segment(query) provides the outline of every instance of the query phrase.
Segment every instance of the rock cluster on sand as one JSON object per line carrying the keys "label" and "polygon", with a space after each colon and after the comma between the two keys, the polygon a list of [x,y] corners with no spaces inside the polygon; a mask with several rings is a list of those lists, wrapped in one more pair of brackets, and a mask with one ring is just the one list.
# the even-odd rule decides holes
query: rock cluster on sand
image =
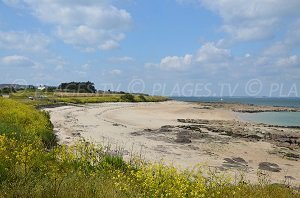
{"label": "rock cluster on sand", "polygon": [[[300,145],[300,129],[293,127],[284,127],[271,125],[251,123],[238,121],[234,120],[212,120],[190,119],[178,119],[179,122],[190,124],[193,124],[193,129],[198,128],[197,130],[206,129],[212,132],[233,137],[246,139],[252,141],[257,141],[262,140],[270,142],[282,147],[286,147],[290,149],[299,149]],[[290,153],[290,157],[293,156],[297,158],[300,155],[291,155]]]}

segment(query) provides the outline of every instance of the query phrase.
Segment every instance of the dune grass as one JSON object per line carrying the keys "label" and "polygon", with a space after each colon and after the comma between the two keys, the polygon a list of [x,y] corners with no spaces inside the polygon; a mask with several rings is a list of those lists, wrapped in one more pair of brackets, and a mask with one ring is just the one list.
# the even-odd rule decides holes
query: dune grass
{"label": "dune grass", "polygon": [[62,146],[54,144],[52,129],[48,114],[36,110],[32,107],[9,99],[0,99],[0,197],[60,197],[64,198],[75,197],[171,197],[268,197],[300,197],[299,192],[291,188],[281,185],[273,185],[263,182],[256,185],[249,184],[242,180],[233,183],[229,177],[201,167],[197,167],[191,171],[181,171],[171,166],[167,166],[159,163],[147,163],[136,158],[132,158],[129,162],[125,162],[120,155],[112,155],[109,149],[101,145],[95,145],[81,141],[71,146]]}
{"label": "dune grass", "polygon": [[[80,93],[66,93],[52,92],[36,91],[24,90],[16,93],[10,94],[10,98],[23,103],[37,107],[42,106],[56,105],[63,104],[80,104],[93,103],[116,102],[158,102],[167,101],[168,99],[167,97],[159,96],[138,95],[128,94],[102,94]],[[130,95],[134,98],[130,100],[123,96],[127,96]],[[30,96],[34,99],[29,99]]]}

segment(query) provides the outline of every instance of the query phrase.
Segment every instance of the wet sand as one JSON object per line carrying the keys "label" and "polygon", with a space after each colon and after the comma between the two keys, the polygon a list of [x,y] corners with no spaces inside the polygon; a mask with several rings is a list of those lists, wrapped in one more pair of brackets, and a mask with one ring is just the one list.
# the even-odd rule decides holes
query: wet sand
{"label": "wet sand", "polygon": [[260,169],[269,175],[272,182],[281,183],[285,180],[289,180],[295,185],[299,185],[300,181],[299,143],[300,133],[298,128],[293,129],[267,125],[246,123],[239,120],[234,111],[246,111],[250,109],[262,111],[274,108],[268,107],[263,108],[244,105],[228,105],[204,103],[191,103],[172,101],[157,103],[113,103],[91,104],[80,106],[68,106],[45,109],[51,113],[51,119],[61,144],[71,144],[80,138],[96,143],[109,144],[116,150],[123,149],[124,158],[128,159],[132,152],[152,162],[162,160],[166,163],[170,163],[183,168],[191,168],[198,164],[206,165],[220,171],[225,171],[234,175],[242,171],[250,182],[257,182],[257,173]]}

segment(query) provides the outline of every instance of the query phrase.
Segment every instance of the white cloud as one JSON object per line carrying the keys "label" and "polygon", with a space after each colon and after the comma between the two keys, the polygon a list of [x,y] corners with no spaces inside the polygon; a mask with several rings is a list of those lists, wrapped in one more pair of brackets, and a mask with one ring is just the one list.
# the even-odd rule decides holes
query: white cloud
{"label": "white cloud", "polygon": [[151,63],[146,63],[145,66],[147,68],[159,68],[161,69],[179,71],[186,70],[194,66],[199,66],[199,65],[207,70],[212,69],[210,70],[214,70],[219,67],[223,67],[228,65],[228,61],[232,58],[230,50],[221,48],[219,47],[214,43],[205,43],[194,55],[188,54],[184,56],[169,56],[162,58],[159,64]]}
{"label": "white cloud", "polygon": [[192,60],[193,56],[189,54],[186,55],[182,57],[174,56],[168,56],[162,59],[160,63],[160,68],[168,70],[182,70],[186,69],[192,64]]}
{"label": "white cloud", "polygon": [[224,22],[223,30],[231,35],[234,39],[246,41],[262,39],[269,38],[274,35],[277,25],[281,22],[284,17],[289,16],[300,16],[299,10],[300,6],[300,0],[291,0],[287,2],[286,0],[254,0],[250,1],[238,0],[200,0],[201,4],[211,10],[219,14],[223,18]]}
{"label": "white cloud", "polygon": [[195,4],[197,3],[197,0],[176,0],[177,3],[181,5]]}
{"label": "white cloud", "polygon": [[296,55],[292,55],[294,56],[284,57],[286,58],[280,58],[280,59],[276,61],[276,65],[280,67],[293,67],[298,66],[300,69],[300,57]]}
{"label": "white cloud", "polygon": [[77,75],[83,77],[87,76],[87,72],[83,71],[75,70],[76,71],[72,71]]}
{"label": "white cloud", "polygon": [[159,64],[153,63],[145,63],[144,67],[148,69],[154,68],[158,68],[163,70],[180,71],[188,69],[192,64],[193,60],[193,55],[187,54],[186,55],[181,57],[177,56],[169,56],[162,58]]}
{"label": "white cloud", "polygon": [[251,56],[251,54],[247,53],[243,56],[246,58],[252,57]]}
{"label": "white cloud", "polygon": [[156,63],[147,62],[149,63],[145,63],[144,66],[146,69],[159,68],[159,64],[154,64]]}
{"label": "white cloud", "polygon": [[222,62],[226,61],[229,57],[230,59],[231,54],[230,50],[217,47],[216,44],[212,43],[206,43],[200,48],[196,54],[195,59],[197,62],[202,63]]}
{"label": "white cloud", "polygon": [[88,64],[85,64],[81,65],[81,68],[85,70],[89,69],[90,67],[90,65]]}
{"label": "white cloud", "polygon": [[27,51],[36,52],[45,51],[50,42],[50,39],[46,36],[42,34],[33,34],[25,32],[21,32],[11,31],[6,32],[0,31],[0,49]]}
{"label": "white cloud", "polygon": [[300,43],[300,36],[299,38],[300,32],[300,17],[288,27],[288,29],[285,40],[286,44],[288,44],[290,46],[298,46]]}
{"label": "white cloud", "polygon": [[275,30],[276,24],[277,26],[278,20],[276,19],[270,19],[262,20],[264,19],[260,19],[258,20],[253,20],[242,22],[240,22],[237,24],[224,25],[222,29],[226,32],[230,34],[234,39],[234,40],[243,41],[259,40],[267,38],[272,36]]}
{"label": "white cloud", "polygon": [[43,60],[45,60],[45,65],[50,68],[54,68],[55,71],[63,70],[68,63],[67,62],[63,57],[57,56],[52,56],[54,57],[49,57]]}
{"label": "white cloud", "polygon": [[218,46],[218,44],[212,43],[206,43],[196,52],[192,55],[178,56],[168,56],[164,58],[158,63],[146,63],[145,67],[153,70],[153,68],[172,71],[179,71],[178,74],[197,76],[197,75],[202,78],[218,78],[218,80],[224,80],[228,79],[235,80],[258,78],[268,78],[273,80],[277,79],[276,77],[281,80],[286,78],[286,76],[298,74],[300,71],[300,57],[296,55],[291,56],[277,55],[276,57],[264,54],[260,55],[253,55],[248,53],[237,56],[232,55],[230,50]]}
{"label": "white cloud", "polygon": [[218,12],[222,16],[226,22],[230,22],[235,20],[239,20],[239,18],[245,19],[270,18],[282,16],[287,15],[291,15],[298,14],[300,3],[298,0],[289,0],[289,3],[285,0],[254,0],[250,1],[238,0],[216,0],[212,1],[208,0],[201,0],[204,6],[206,6],[211,9]]}
{"label": "white cloud", "polygon": [[110,74],[114,75],[118,75],[122,74],[122,71],[118,69],[114,69],[110,71]]}
{"label": "white cloud", "polygon": [[119,42],[126,36],[122,33],[130,27],[132,19],[131,15],[125,10],[117,8],[109,3],[111,1],[98,1],[94,0],[90,1],[74,0],[76,1],[66,0],[24,0],[22,1],[10,0],[3,1],[8,5],[19,6],[27,6],[31,11],[33,15],[43,22],[53,24],[55,28],[56,35],[66,43],[71,44],[84,50],[89,51],[99,49],[106,50],[113,49],[119,46]]}
{"label": "white cloud", "polygon": [[7,65],[12,64],[18,63],[30,60],[27,58],[27,57],[15,55],[11,55],[13,56],[9,56],[3,57],[1,59],[2,63]]}
{"label": "white cloud", "polygon": [[288,26],[286,34],[285,34],[283,39],[274,43],[270,46],[265,49],[264,48],[263,54],[269,56],[278,56],[287,55],[294,49],[298,48],[300,43],[300,36],[299,38],[300,32],[300,19],[298,19],[290,25]]}
{"label": "white cloud", "polygon": [[109,41],[106,41],[98,47],[102,50],[110,50],[115,49],[119,47],[119,43],[117,41],[111,40],[107,40]]}
{"label": "white cloud", "polygon": [[12,56],[7,56],[0,58],[0,64],[7,67],[27,67],[37,69],[41,68],[41,65],[33,61],[29,58],[24,56],[16,55],[10,55]]}
{"label": "white cloud", "polygon": [[268,46],[265,50],[264,48],[263,54],[267,56],[276,56],[284,54],[287,54],[290,48],[285,42],[280,41],[275,43],[273,43],[269,48]]}
{"label": "white cloud", "polygon": [[116,62],[133,62],[136,60],[133,58],[128,56],[124,56],[122,57],[113,57],[109,59],[109,61]]}

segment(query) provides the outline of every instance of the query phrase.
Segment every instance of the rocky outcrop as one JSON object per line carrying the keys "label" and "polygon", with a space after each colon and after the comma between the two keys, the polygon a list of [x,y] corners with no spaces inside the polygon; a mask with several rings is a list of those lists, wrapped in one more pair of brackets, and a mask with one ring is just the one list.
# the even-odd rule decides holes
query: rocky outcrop
{"label": "rocky outcrop", "polygon": [[222,120],[212,120],[190,119],[178,119],[178,123],[179,122],[191,125],[184,125],[179,127],[195,131],[201,131],[203,128],[211,132],[221,134],[219,135],[229,136],[235,138],[242,138],[251,141],[267,141],[272,143],[278,146],[286,147],[292,149],[300,149],[300,127],[290,127],[260,124],[244,122],[233,120],[228,121]]}

